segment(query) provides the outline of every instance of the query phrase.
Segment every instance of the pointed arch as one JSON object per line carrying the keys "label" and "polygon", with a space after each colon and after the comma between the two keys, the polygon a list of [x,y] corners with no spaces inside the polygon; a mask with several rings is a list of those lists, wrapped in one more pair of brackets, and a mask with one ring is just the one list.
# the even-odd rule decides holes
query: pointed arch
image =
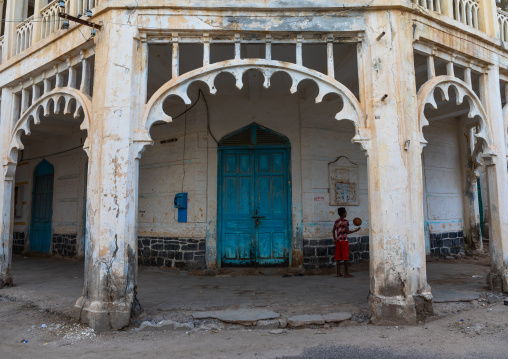
{"label": "pointed arch", "polygon": [[45,175],[49,174],[54,173],[54,167],[50,162],[45,159],[42,159],[37,165],[35,168],[34,175],[37,176]]}
{"label": "pointed arch", "polygon": [[289,140],[286,136],[256,123],[251,123],[251,124],[225,135],[218,143],[218,147],[242,146],[243,147],[252,147],[269,144],[273,146],[290,148],[290,144]]}
{"label": "pointed arch", "polygon": [[453,76],[437,76],[425,83],[420,89],[417,96],[418,110],[418,121],[421,147],[423,148],[427,143],[423,135],[423,127],[430,124],[424,113],[426,104],[430,104],[436,110],[438,107],[434,97],[434,91],[438,90],[443,100],[449,101],[449,89],[453,89],[456,95],[456,104],[461,105],[464,101],[464,99],[468,101],[469,107],[468,119],[479,118],[477,130],[475,134],[476,142],[472,156],[475,161],[476,165],[480,165],[480,155],[490,153],[490,147],[492,143],[492,134],[487,117],[486,111],[477,95],[469,85],[463,81]]}
{"label": "pointed arch", "polygon": [[298,84],[305,80],[311,80],[317,85],[319,92],[314,101],[319,104],[327,94],[333,93],[339,95],[344,105],[341,111],[334,116],[338,120],[351,120],[355,125],[355,136],[352,142],[359,142],[367,150],[365,142],[369,140],[368,131],[365,127],[365,118],[359,102],[351,91],[345,86],[331,77],[314,70],[296,64],[272,60],[258,59],[239,59],[220,62],[187,73],[169,81],[160,88],[151,98],[147,104],[139,129],[136,141],[144,145],[152,143],[149,133],[152,124],[158,121],[171,122],[172,118],[163,112],[163,103],[169,96],[179,96],[187,105],[192,103],[186,92],[192,83],[198,81],[205,83],[208,87],[211,94],[216,94],[216,89],[214,83],[217,76],[223,73],[228,73],[234,76],[236,80],[236,87],[240,90],[243,86],[242,77],[248,71],[257,69],[264,77],[263,87],[269,88],[271,77],[278,72],[284,72],[290,76],[292,83],[290,91],[293,95],[297,90]]}
{"label": "pointed arch", "polygon": [[[41,116],[48,116],[52,109],[55,114],[72,114],[76,120],[82,113],[84,118],[79,129],[87,131],[87,138],[83,146],[88,155],[91,109],[91,97],[78,90],[68,87],[63,88],[58,88],[46,93],[36,100],[27,110],[22,113],[11,134],[7,162],[5,165],[17,163],[17,157],[18,151],[23,150],[24,146],[20,139],[24,132],[28,136],[31,132],[32,120],[34,125],[40,124]],[[71,111],[74,100],[76,104],[75,110]]]}

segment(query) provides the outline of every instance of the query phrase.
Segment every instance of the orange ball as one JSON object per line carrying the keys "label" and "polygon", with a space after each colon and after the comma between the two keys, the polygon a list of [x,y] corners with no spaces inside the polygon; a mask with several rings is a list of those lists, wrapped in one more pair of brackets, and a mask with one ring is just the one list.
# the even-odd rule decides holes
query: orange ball
{"label": "orange ball", "polygon": [[353,224],[356,226],[360,226],[362,224],[362,220],[359,218],[357,217],[353,219]]}

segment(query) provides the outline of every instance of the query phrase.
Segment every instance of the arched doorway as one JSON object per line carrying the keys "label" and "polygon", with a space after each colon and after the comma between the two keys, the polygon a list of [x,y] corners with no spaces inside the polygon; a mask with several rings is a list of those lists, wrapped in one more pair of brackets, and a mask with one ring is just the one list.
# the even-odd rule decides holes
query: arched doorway
{"label": "arched doorway", "polygon": [[53,202],[54,167],[47,160],[42,160],[35,169],[34,178],[32,214],[30,237],[30,251],[35,252],[49,253],[51,248],[52,226]]}
{"label": "arched doorway", "polygon": [[223,138],[219,143],[219,176],[218,183],[219,229],[218,233],[219,241],[220,265],[225,266],[284,266],[290,264],[291,252],[291,224],[290,147],[289,139],[257,124],[252,124]]}

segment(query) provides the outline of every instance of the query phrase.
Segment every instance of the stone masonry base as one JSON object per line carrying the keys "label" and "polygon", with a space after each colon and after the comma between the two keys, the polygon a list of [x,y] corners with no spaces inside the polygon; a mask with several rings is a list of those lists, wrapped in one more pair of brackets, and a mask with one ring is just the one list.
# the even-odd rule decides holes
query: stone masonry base
{"label": "stone masonry base", "polygon": [[176,268],[186,270],[198,270],[205,269],[206,265],[205,254],[205,239],[166,238],[160,237],[138,237],[138,261],[139,265],[171,268]]}
{"label": "stone masonry base", "polygon": [[67,257],[72,258],[77,255],[77,234],[53,234],[51,248],[51,253],[54,255],[59,255],[63,257]]}
{"label": "stone masonry base", "polygon": [[432,233],[430,235],[430,252],[431,256],[448,256],[452,254],[457,254],[465,249],[463,230],[458,232]]}
{"label": "stone masonry base", "polygon": [[[320,268],[330,268],[335,266],[335,245],[332,238],[326,239],[304,239],[304,247],[303,251],[304,255],[304,269],[309,270]],[[350,254],[350,263],[357,263],[365,260],[369,260],[369,236],[359,236],[357,237],[348,237]]]}
{"label": "stone masonry base", "polygon": [[13,235],[13,245],[12,252],[15,254],[20,254],[24,252],[25,248],[25,233],[23,232],[14,232]]}

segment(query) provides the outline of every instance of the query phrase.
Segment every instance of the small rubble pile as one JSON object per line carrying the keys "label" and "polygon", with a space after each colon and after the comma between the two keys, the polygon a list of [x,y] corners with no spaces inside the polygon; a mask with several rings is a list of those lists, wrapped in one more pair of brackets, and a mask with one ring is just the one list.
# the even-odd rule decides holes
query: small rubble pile
{"label": "small rubble pile", "polygon": [[72,342],[87,339],[92,339],[96,338],[96,334],[94,330],[83,324],[73,323],[72,324],[66,323],[59,324],[57,323],[53,323],[51,324],[42,324],[39,328],[34,325],[28,331],[37,331],[35,330],[45,331],[53,335]]}

